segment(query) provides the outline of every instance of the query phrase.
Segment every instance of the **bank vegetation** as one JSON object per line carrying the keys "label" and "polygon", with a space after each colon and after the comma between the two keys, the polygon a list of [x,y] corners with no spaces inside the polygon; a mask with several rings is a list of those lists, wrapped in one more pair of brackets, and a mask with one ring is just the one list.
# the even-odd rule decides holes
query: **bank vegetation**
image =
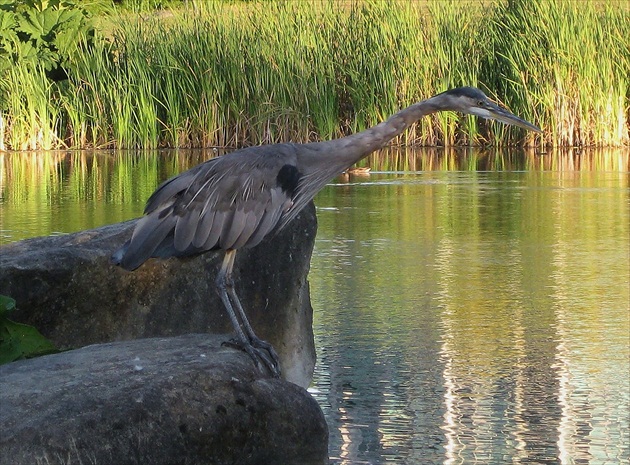
{"label": "bank vegetation", "polygon": [[[544,129],[542,136],[470,117],[444,113],[426,118],[394,142],[403,145],[432,145],[628,146],[630,141],[630,11],[612,2],[545,0],[521,0],[474,2],[442,1],[346,1],[172,2],[176,8],[150,12],[108,9],[88,11],[78,1],[18,2],[0,13],[0,147],[5,150],[67,148],[233,147],[284,141],[308,141],[342,136],[376,124],[400,108],[460,84],[478,86],[510,110]],[[81,10],[72,27],[62,28],[74,9]]]}

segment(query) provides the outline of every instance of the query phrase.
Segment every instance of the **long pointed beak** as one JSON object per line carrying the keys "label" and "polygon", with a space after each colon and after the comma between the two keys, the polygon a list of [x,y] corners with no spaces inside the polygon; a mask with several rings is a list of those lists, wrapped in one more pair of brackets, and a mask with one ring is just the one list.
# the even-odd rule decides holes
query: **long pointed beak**
{"label": "long pointed beak", "polygon": [[494,119],[503,123],[520,127],[524,129],[540,133],[544,132],[541,129],[525,120],[520,118],[508,111],[492,102],[486,102],[486,108],[479,108],[472,111],[473,114],[489,119]]}

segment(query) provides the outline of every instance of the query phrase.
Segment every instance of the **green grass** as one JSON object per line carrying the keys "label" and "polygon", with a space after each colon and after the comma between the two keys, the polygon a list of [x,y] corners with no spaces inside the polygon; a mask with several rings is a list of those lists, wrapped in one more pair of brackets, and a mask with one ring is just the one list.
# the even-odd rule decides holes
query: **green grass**
{"label": "green grass", "polygon": [[586,2],[512,0],[495,8],[493,14],[493,34],[490,40],[494,54],[488,54],[484,69],[487,75],[493,77],[488,83],[501,95],[514,96],[514,101],[524,117],[537,121],[547,132],[546,140],[556,145],[576,146],[591,145],[627,145],[629,141],[628,123],[630,88],[630,14],[614,5]]}
{"label": "green grass", "polygon": [[630,143],[630,26],[630,11],[587,1],[533,0],[488,1],[474,7],[455,1],[398,2],[374,0],[354,2],[190,2],[191,10],[178,10],[166,15],[121,15],[102,22],[109,35],[75,56],[70,81],[51,84],[43,73],[16,68],[0,76],[0,115],[4,124],[0,145],[8,149],[79,147],[165,147],[240,146],[283,141],[305,141],[338,137],[372,126],[400,108],[459,84],[478,86],[519,115],[543,127],[544,138],[498,124],[452,114],[439,114],[423,120],[394,142],[410,145],[487,145],[622,146]]}

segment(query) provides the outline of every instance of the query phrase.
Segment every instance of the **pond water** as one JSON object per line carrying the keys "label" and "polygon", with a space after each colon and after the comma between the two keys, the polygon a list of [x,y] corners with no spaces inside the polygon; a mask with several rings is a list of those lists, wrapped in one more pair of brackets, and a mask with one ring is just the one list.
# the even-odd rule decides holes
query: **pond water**
{"label": "pond water", "polygon": [[[332,464],[586,463],[615,464],[630,461],[629,417],[630,395],[630,195],[628,153],[552,156],[440,151],[378,154],[367,161],[373,170],[370,176],[337,178],[316,197],[319,226],[310,276],[318,362],[310,391],[322,407],[330,428],[330,455]],[[140,216],[145,200],[161,180],[205,159],[207,154],[179,152],[151,153],[104,153],[0,154],[0,244],[38,235],[66,233]]]}

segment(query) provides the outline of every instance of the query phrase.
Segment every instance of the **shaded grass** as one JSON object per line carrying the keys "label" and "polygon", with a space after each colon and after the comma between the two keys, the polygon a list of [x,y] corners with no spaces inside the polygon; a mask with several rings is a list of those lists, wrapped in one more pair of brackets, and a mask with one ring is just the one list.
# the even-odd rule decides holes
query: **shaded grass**
{"label": "shaded grass", "polygon": [[486,2],[477,9],[456,1],[390,2],[378,1],[269,2],[236,4],[217,2],[191,2],[192,8],[157,17],[140,16],[113,18],[114,30],[108,41],[103,38],[75,57],[69,82],[49,84],[42,73],[16,69],[0,78],[0,109],[5,126],[4,145],[10,149],[70,147],[231,147],[283,141],[308,141],[342,136],[376,124],[400,108],[459,84],[478,86],[523,117],[540,125],[546,131],[543,139],[517,129],[448,113],[425,118],[394,142],[409,145],[629,145],[630,12],[594,2],[565,2],[558,0],[511,0],[507,2]]}

